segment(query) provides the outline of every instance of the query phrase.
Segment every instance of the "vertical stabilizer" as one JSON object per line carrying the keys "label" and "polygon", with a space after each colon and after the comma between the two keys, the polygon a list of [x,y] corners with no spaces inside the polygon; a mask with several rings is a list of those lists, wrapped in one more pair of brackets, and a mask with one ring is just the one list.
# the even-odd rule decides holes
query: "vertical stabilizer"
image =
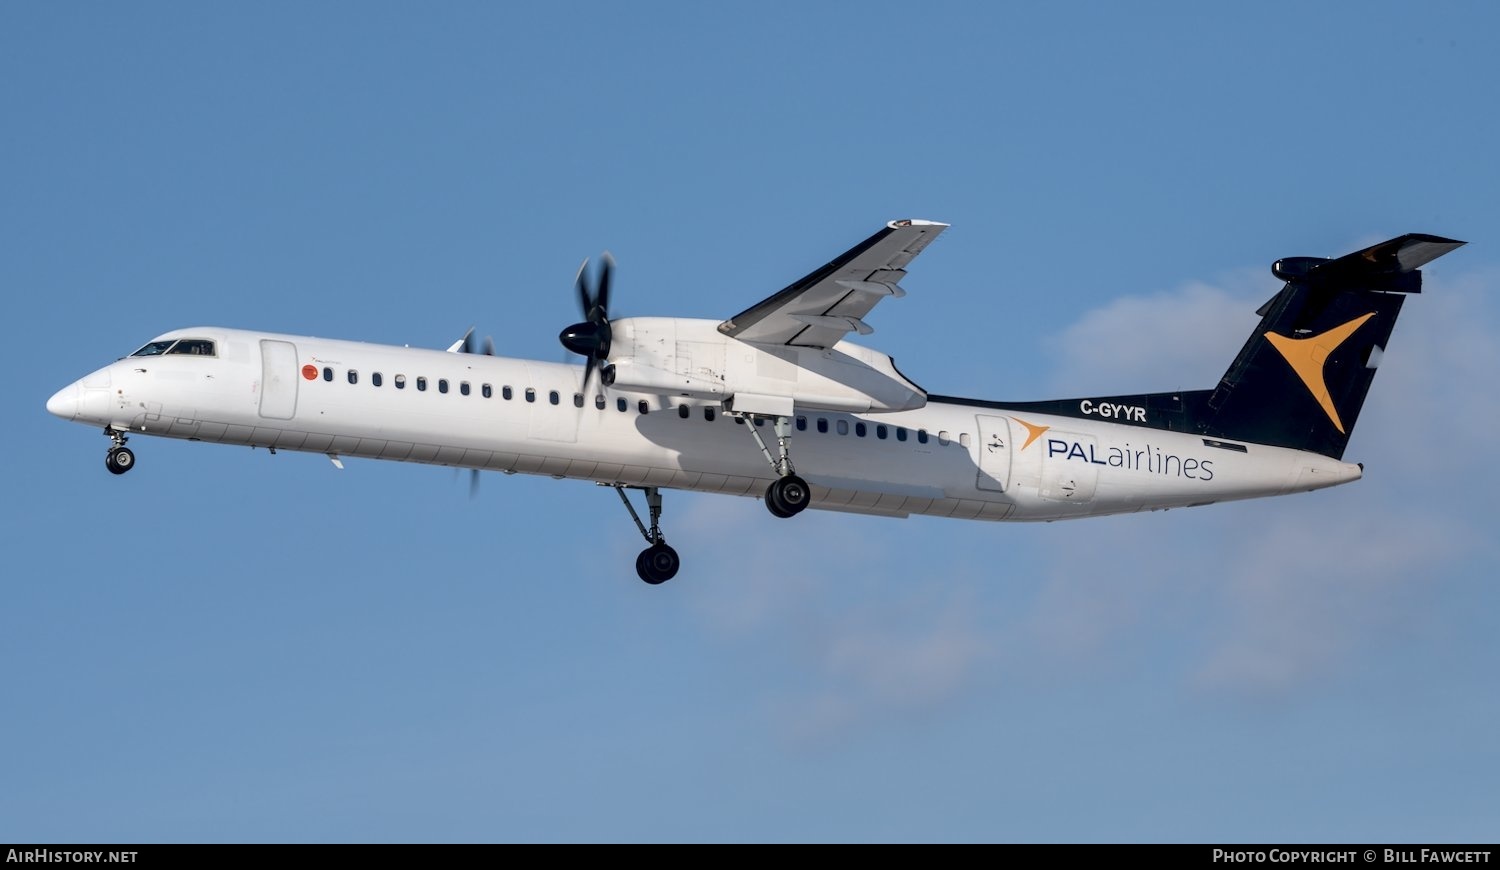
{"label": "vertical stabilizer", "polygon": [[1259,310],[1261,322],[1197,414],[1197,427],[1207,435],[1312,451],[1341,459],[1406,296],[1421,291],[1421,266],[1465,243],[1429,235],[1408,234],[1336,259],[1300,257],[1277,260],[1273,272],[1288,283]]}

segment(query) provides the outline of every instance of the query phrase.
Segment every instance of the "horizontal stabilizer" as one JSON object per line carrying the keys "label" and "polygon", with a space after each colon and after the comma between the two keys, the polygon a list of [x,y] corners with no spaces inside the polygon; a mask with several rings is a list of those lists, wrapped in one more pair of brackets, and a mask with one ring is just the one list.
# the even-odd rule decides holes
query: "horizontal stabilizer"
{"label": "horizontal stabilizer", "polygon": [[1407,234],[1320,264],[1311,270],[1310,278],[1319,279],[1347,280],[1385,275],[1399,275],[1409,273],[1465,244],[1464,242],[1426,234]]}

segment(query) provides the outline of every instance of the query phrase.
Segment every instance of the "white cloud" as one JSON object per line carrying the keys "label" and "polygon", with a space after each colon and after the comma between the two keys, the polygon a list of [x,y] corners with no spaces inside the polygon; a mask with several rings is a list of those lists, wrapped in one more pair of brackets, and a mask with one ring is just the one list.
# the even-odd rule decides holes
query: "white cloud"
{"label": "white cloud", "polygon": [[1194,677],[1202,686],[1260,693],[1279,692],[1319,682],[1368,645],[1391,640],[1390,628],[1423,620],[1426,605],[1450,557],[1465,546],[1462,534],[1436,518],[1403,516],[1383,510],[1384,504],[1335,515],[1311,504],[1279,517],[1253,540],[1240,540],[1228,553],[1219,597],[1213,602],[1224,628],[1209,644]]}
{"label": "white cloud", "polygon": [[[1411,636],[1441,586],[1475,569],[1468,562],[1483,541],[1497,476],[1482,459],[1500,423],[1500,397],[1490,383],[1500,363],[1495,307],[1484,290],[1500,284],[1493,273],[1473,273],[1448,281],[1428,280],[1425,293],[1410,300],[1351,444],[1351,458],[1371,461],[1367,479],[1336,491],[1169,515],[1091,521],[1090,548],[1069,551],[1049,574],[1026,625],[1049,664],[1090,662],[1149,644],[1152,633],[1175,633],[1188,681],[1204,690],[1268,694],[1291,692],[1334,676],[1363,651]],[[1225,311],[1251,308],[1218,288],[1192,285],[1175,292],[1118,301],[1085,315],[1056,342],[1059,349],[1080,348],[1079,358],[1063,365],[1058,379],[1069,383],[1103,370],[1121,379],[1111,390],[1152,389],[1141,377],[1175,366],[1226,366],[1254,322],[1218,339],[1219,346],[1183,341],[1182,332],[1205,336]],[[1151,533],[1140,534],[1141,524],[1155,524]]]}
{"label": "white cloud", "polygon": [[1146,296],[1122,297],[1102,307],[1088,311],[1045,344],[1052,350],[1056,367],[1050,381],[1059,396],[1114,394],[1209,388],[1215,384],[1258,321],[1254,310],[1277,291],[1276,282],[1258,270],[1233,273],[1220,286],[1194,282],[1176,289]]}
{"label": "white cloud", "polygon": [[734,529],[733,557],[723,564],[725,580],[695,595],[694,606],[713,635],[735,645],[753,645],[797,675],[792,688],[766,700],[777,730],[797,743],[815,743],[871,723],[921,713],[962,694],[993,650],[993,642],[976,614],[974,585],[961,567],[947,563],[930,573],[909,574],[877,532],[886,520],[811,512],[790,523],[772,517],[749,499],[696,498],[682,523],[685,539],[710,540]]}
{"label": "white cloud", "polygon": [[[1489,382],[1499,364],[1496,309],[1484,292],[1498,276],[1482,274],[1428,284],[1428,292],[1410,301],[1352,445],[1371,465],[1367,479],[1337,490],[1241,504],[1041,526],[1000,527],[919,520],[893,527],[892,521],[810,511],[791,523],[772,518],[753,499],[678,497],[667,520],[680,549],[702,541],[701,552],[683,554],[694,570],[717,571],[725,581],[693,587],[691,607],[717,642],[753,652],[780,676],[762,700],[775,728],[797,744],[816,744],[860,729],[926,715],[969,693],[993,691],[1003,682],[1140,668],[1169,669],[1192,691],[1258,698],[1290,697],[1348,674],[1364,654],[1419,637],[1434,616],[1433,598],[1472,567],[1496,481],[1486,465],[1473,460],[1500,425],[1500,400]],[[1054,343],[1064,357],[1056,381],[1082,391],[1132,392],[1179,385],[1210,386],[1255,324],[1254,309],[1272,292],[1246,271],[1226,288],[1197,284],[1145,297],[1120,299],[1083,316]]]}
{"label": "white cloud", "polygon": [[1452,474],[1454,483],[1487,473],[1487,466],[1473,458],[1490,447],[1500,426],[1500,392],[1492,383],[1500,364],[1495,295],[1500,286],[1500,272],[1469,272],[1448,280],[1427,278],[1422,295],[1409,298],[1371,390],[1370,396],[1351,443],[1351,449],[1399,459],[1392,471],[1404,473],[1407,485],[1443,483],[1439,475]]}

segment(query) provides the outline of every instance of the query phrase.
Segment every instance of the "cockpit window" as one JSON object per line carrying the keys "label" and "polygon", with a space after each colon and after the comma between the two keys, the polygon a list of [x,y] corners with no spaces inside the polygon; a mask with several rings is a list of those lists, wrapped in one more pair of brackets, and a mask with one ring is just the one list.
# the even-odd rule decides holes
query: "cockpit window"
{"label": "cockpit window", "polygon": [[149,343],[132,354],[131,357],[143,357],[159,355],[165,353],[172,345],[176,343],[176,340],[162,340]]}
{"label": "cockpit window", "polygon": [[150,342],[132,354],[133,357],[146,357],[166,354],[177,355],[216,356],[215,344],[212,340],[198,339],[169,339]]}
{"label": "cockpit window", "polygon": [[215,356],[215,345],[213,341],[201,339],[181,339],[167,353],[171,355],[180,354],[202,356]]}

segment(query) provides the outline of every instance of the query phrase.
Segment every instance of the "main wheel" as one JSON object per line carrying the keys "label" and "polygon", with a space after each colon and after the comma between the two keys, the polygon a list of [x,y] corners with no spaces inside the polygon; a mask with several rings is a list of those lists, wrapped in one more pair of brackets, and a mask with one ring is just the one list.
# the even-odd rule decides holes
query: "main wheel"
{"label": "main wheel", "polygon": [[663,542],[658,542],[640,553],[636,561],[637,572],[641,579],[650,585],[657,585],[673,578],[679,570],[680,558],[675,550]]}
{"label": "main wheel", "polygon": [[768,507],[774,515],[784,518],[794,516],[807,508],[810,503],[810,488],[803,479],[795,475],[788,475],[773,482],[767,490],[766,501]]}
{"label": "main wheel", "polygon": [[127,473],[134,465],[134,456],[132,451],[125,447],[110,448],[106,455],[106,467],[112,473],[117,475]]}
{"label": "main wheel", "polygon": [[769,511],[775,516],[779,518],[788,518],[793,515],[788,512],[782,503],[779,497],[779,489],[774,483],[767,488],[764,498],[765,503]]}

